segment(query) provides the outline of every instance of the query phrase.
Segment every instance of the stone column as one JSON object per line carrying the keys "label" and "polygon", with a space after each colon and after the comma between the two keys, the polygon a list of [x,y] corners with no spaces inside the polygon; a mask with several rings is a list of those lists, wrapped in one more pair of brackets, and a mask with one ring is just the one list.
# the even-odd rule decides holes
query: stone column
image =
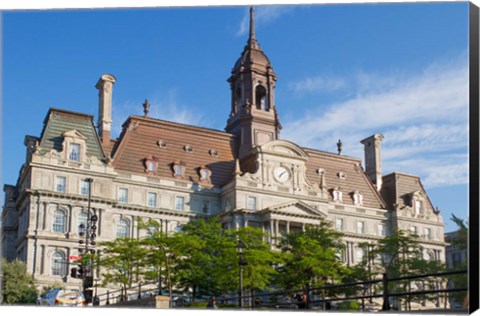
{"label": "stone column", "polygon": [[44,274],[45,272],[45,245],[41,245],[40,262],[40,274]]}
{"label": "stone column", "polygon": [[72,232],[72,227],[73,213],[73,209],[72,205],[68,205],[68,212],[67,219],[68,217],[67,228],[67,233],[69,237]]}
{"label": "stone column", "polygon": [[102,230],[102,221],[103,209],[98,208],[97,210],[96,208],[96,214],[98,218],[96,225],[97,227],[96,234],[99,236],[101,236]]}
{"label": "stone column", "polygon": [[270,242],[273,246],[274,240],[274,224],[273,219],[270,219],[270,233],[269,231],[270,238]]}
{"label": "stone column", "polygon": [[279,241],[279,234],[280,236],[279,227],[279,219],[278,219],[276,220],[275,221],[275,244],[278,245]]}
{"label": "stone column", "polygon": [[346,243],[345,252],[345,259],[348,267],[350,264],[350,242],[347,241]]}
{"label": "stone column", "polygon": [[42,214],[41,219],[41,223],[42,231],[45,231],[46,227],[47,218],[46,220],[47,214],[48,204],[45,200],[42,204],[43,204]]}
{"label": "stone column", "polygon": [[290,232],[290,221],[286,221],[286,233],[289,234]]}

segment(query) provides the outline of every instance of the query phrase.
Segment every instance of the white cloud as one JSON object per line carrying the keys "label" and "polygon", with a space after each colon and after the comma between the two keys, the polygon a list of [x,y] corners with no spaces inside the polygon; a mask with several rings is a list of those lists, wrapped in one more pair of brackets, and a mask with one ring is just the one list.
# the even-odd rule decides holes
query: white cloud
{"label": "white cloud", "polygon": [[[256,29],[258,25],[268,24],[274,21],[283,15],[293,10],[295,8],[292,6],[277,6],[274,5],[270,6],[257,6],[254,8],[255,22]],[[250,15],[249,13],[249,9],[247,9],[243,17],[238,30],[236,34],[238,36],[243,36],[249,32],[249,19]]]}
{"label": "white cloud", "polygon": [[[336,142],[341,138],[345,155],[363,158],[363,148],[359,141],[375,133],[382,133],[385,137],[382,146],[383,166],[410,167],[391,171],[396,171],[416,174],[422,177],[424,182],[431,186],[464,183],[468,181],[466,159],[449,159],[459,153],[466,153],[468,144],[468,65],[466,55],[462,55],[457,60],[449,61],[435,62],[413,74],[397,73],[378,74],[358,73],[346,78],[334,77],[333,82],[341,82],[345,85],[332,86],[349,92],[349,99],[327,105],[321,104],[312,107],[299,119],[283,120],[282,138],[291,140],[304,146],[336,152]],[[327,93],[328,79],[325,75],[300,80],[290,86],[293,91]],[[400,165],[399,161],[407,162]],[[313,78],[319,78],[316,82]]]}
{"label": "white cloud", "polygon": [[316,77],[309,77],[296,82],[289,83],[289,88],[295,92],[299,93],[306,92],[316,91],[317,92],[333,92],[342,89],[346,87],[346,82],[343,78],[325,77],[318,76]]}

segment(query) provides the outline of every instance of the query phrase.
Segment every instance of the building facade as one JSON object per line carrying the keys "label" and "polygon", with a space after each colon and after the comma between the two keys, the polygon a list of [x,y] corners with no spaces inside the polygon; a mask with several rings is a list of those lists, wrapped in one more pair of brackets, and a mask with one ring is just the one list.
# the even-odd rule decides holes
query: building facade
{"label": "building facade", "polygon": [[[353,265],[361,261],[364,255],[359,243],[376,241],[398,228],[418,233],[426,259],[445,261],[444,225],[442,217],[432,204],[418,177],[400,173],[382,174],[381,153],[382,134],[376,134],[359,141],[365,150],[365,167],[360,158],[342,156],[340,141],[337,154],[303,147],[280,137],[281,125],[277,112],[275,96],[276,75],[272,65],[256,40],[253,13],[251,9],[249,38],[228,79],[231,91],[230,115],[223,131],[159,120],[148,116],[149,104],[144,102],[144,116],[130,116],[124,123],[121,135],[115,140],[111,139],[112,112],[112,95],[116,77],[108,74],[101,76],[96,85],[99,96],[99,111],[96,123],[92,115],[51,108],[46,115],[43,129],[38,136],[25,136],[26,156],[15,185],[4,185],[5,205],[2,213],[3,231],[3,256],[9,259],[19,258],[27,263],[28,270],[41,285],[53,282],[65,282],[68,287],[77,287],[80,281],[67,276],[70,269],[69,257],[79,255],[79,241],[83,239],[81,225],[86,222],[88,207],[98,216],[96,242],[106,241],[121,237],[141,238],[148,232],[138,227],[138,219],[158,221],[165,232],[175,231],[193,218],[218,215],[225,228],[249,226],[264,229],[273,248],[283,234],[304,229],[305,225],[327,222],[344,234],[345,251],[343,258],[345,264]],[[87,179],[94,179],[91,188]]]}

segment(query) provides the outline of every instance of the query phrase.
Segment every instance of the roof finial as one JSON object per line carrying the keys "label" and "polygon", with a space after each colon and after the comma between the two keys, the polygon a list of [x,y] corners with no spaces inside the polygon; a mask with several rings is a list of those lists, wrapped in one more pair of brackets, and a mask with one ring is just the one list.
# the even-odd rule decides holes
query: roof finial
{"label": "roof finial", "polygon": [[143,102],[144,113],[144,117],[147,117],[150,107],[150,105],[147,99],[146,98],[144,104]]}
{"label": "roof finial", "polygon": [[255,30],[254,19],[254,11],[253,7],[250,7],[250,31],[248,43],[250,47],[256,46]]}

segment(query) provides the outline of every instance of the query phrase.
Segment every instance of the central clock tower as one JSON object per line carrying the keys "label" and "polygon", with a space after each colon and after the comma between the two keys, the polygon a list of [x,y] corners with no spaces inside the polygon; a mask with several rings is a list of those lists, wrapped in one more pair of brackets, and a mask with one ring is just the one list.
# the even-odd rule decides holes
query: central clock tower
{"label": "central clock tower", "polygon": [[254,10],[250,7],[250,32],[248,41],[240,57],[236,62],[232,70],[231,76],[228,80],[231,90],[231,112],[225,130],[237,136],[240,142],[238,157],[240,160],[250,154],[252,148],[262,145],[270,141],[277,140],[281,127],[276,110],[274,94],[275,84],[277,77],[268,58],[261,49],[255,37],[254,16]]}

